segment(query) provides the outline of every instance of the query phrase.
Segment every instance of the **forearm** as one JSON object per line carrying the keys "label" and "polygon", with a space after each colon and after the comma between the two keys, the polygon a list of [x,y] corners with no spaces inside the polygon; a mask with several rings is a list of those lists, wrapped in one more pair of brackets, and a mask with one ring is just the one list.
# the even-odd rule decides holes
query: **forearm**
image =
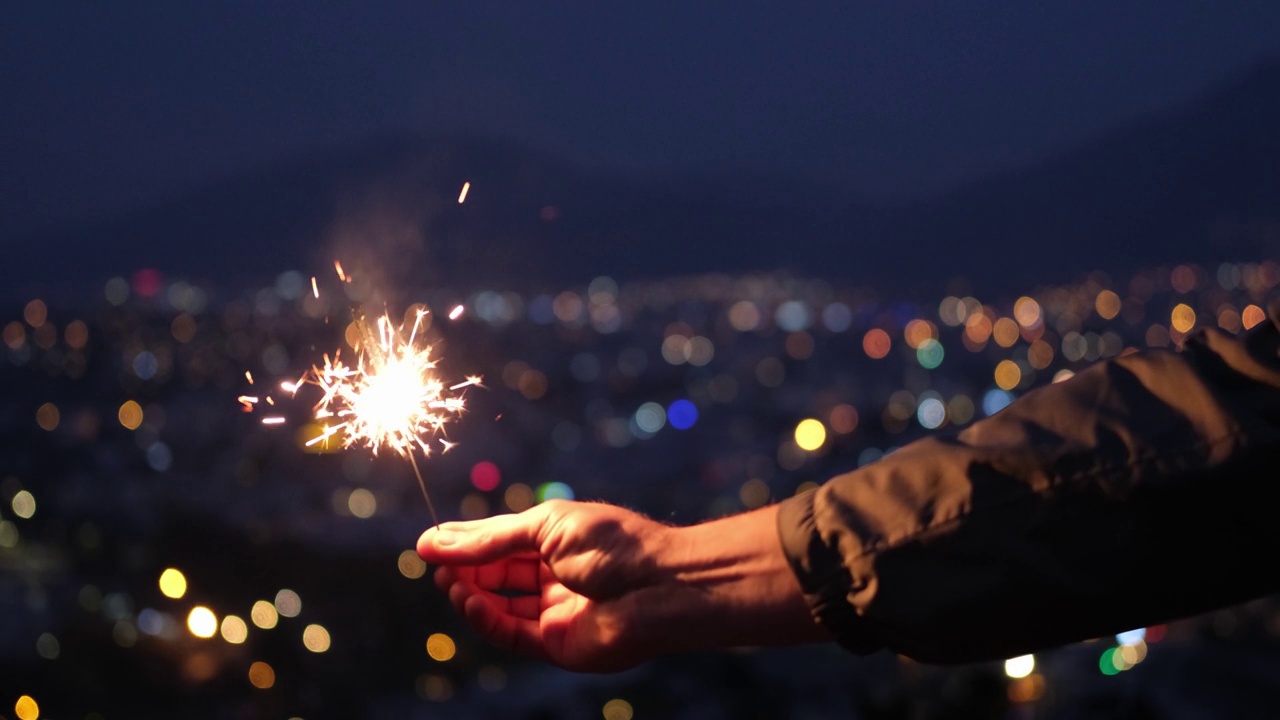
{"label": "forearm", "polygon": [[780,545],[776,529],[777,506],[771,507],[683,528],[674,528],[651,549],[658,582],[645,599],[643,632],[652,632],[677,646],[663,649],[679,651],[726,647],[792,644],[832,639],[830,634],[815,622]]}

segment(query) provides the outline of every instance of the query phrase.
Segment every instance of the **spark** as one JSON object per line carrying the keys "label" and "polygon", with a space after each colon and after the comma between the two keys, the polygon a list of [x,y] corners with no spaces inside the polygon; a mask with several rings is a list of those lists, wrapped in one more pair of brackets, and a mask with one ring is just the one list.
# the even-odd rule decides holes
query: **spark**
{"label": "spark", "polygon": [[271,396],[266,396],[265,399],[266,403],[271,406],[273,406],[276,404]]}
{"label": "spark", "polygon": [[243,395],[237,398],[237,401],[242,404],[244,413],[252,412],[255,404],[259,402],[259,397]]}
{"label": "spark", "polygon": [[254,384],[253,376],[250,371],[246,370],[245,372],[245,376],[247,380],[250,385]]}
{"label": "spark", "polygon": [[296,394],[298,388],[301,382],[297,383],[286,381],[282,381],[279,386],[281,390],[292,395]]}
{"label": "spark", "polygon": [[279,416],[270,416],[266,417],[263,417],[261,421],[263,425],[280,425],[286,423],[286,418]]}
{"label": "spark", "polygon": [[317,385],[323,394],[315,407],[314,418],[326,422],[320,434],[307,442],[308,447],[340,435],[342,447],[364,446],[377,455],[380,450],[388,449],[409,460],[434,519],[435,514],[415,459],[416,452],[430,457],[433,440],[446,452],[455,445],[443,437],[446,424],[465,410],[464,398],[457,391],[481,383],[481,377],[471,375],[463,382],[448,387],[438,376],[430,347],[418,338],[427,310],[419,309],[410,328],[394,326],[386,313],[371,324],[366,318],[358,318],[357,325],[361,339],[354,364],[343,361],[340,349],[332,356],[323,355],[323,366],[316,365],[293,389],[304,383]]}
{"label": "spark", "polygon": [[458,204],[463,204],[466,198],[469,191],[471,185],[469,181],[465,181],[461,189],[460,193],[458,197]]}
{"label": "spark", "polygon": [[311,275],[311,285],[313,290],[313,294],[315,298],[319,299],[319,292],[316,277]]}
{"label": "spark", "polygon": [[448,316],[449,320],[455,320],[463,314],[464,310],[464,306],[460,304],[452,309]]}
{"label": "spark", "polygon": [[335,260],[334,263],[335,270],[340,280],[345,283],[350,281],[346,275],[341,264],[339,260]]}

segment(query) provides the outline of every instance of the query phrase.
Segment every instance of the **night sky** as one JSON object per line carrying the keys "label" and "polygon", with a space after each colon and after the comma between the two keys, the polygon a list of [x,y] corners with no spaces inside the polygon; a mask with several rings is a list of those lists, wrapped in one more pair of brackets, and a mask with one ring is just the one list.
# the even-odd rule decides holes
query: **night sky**
{"label": "night sky", "polygon": [[389,131],[495,131],[572,161],[646,169],[740,167],[811,177],[872,199],[900,199],[934,192],[1069,148],[1124,121],[1187,100],[1256,60],[1280,52],[1280,3],[1140,2],[1021,3],[968,2],[816,3],[642,3],[626,9],[611,3],[416,2],[364,4],[357,10],[290,1],[208,3],[9,3],[0,14],[0,84],[5,110],[0,116],[0,238],[62,227],[136,206],[211,180]]}

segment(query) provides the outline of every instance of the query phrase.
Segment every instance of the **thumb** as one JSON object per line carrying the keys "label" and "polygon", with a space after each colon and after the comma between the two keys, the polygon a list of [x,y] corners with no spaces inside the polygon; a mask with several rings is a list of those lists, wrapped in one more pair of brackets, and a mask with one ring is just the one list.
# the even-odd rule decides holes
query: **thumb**
{"label": "thumb", "polygon": [[518,514],[508,514],[467,522],[452,522],[428,529],[418,538],[417,549],[419,556],[428,563],[475,565],[492,562],[512,555],[537,551],[539,531],[546,517],[544,506],[540,505]]}

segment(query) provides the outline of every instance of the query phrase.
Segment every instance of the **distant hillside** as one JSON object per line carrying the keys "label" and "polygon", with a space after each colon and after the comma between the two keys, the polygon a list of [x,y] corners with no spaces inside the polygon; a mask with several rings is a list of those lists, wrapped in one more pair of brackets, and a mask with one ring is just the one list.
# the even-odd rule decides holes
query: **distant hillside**
{"label": "distant hillside", "polygon": [[[934,295],[949,278],[962,275],[987,292],[1014,292],[1100,268],[1117,273],[1170,261],[1280,257],[1280,63],[1263,64],[1183,108],[1130,125],[1072,153],[932,199],[900,207],[872,208],[790,178],[722,171],[654,179],[578,168],[507,141],[470,137],[390,137],[194,191],[102,224],[16,244],[0,266],[0,286],[10,299],[47,292],[72,297],[98,293],[105,278],[145,267],[211,284],[224,296],[257,286],[286,268],[321,269],[337,256],[396,287],[548,287],[607,274],[623,279],[707,272],[783,268],[818,276]],[[464,181],[473,183],[465,205],[455,202]]]}
{"label": "distant hillside", "polygon": [[[906,275],[917,270],[926,283],[960,273],[991,289],[1066,279],[1095,267],[1122,274],[1137,267],[1192,260],[1208,263],[1229,259],[1280,257],[1280,61],[1260,65],[1187,106],[1122,128],[1083,148],[1032,167],[983,181],[931,202],[899,209],[887,225],[895,241],[882,269]],[[921,263],[899,250],[928,248],[929,264]]]}

